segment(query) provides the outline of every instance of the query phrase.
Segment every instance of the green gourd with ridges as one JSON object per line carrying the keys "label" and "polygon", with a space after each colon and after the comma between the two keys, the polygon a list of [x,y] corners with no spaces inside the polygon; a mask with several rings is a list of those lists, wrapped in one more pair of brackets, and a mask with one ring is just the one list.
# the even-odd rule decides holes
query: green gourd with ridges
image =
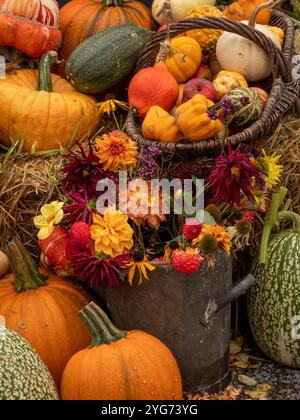
{"label": "green gourd with ridges", "polygon": [[38,355],[28,342],[17,333],[9,329],[2,326],[0,329],[0,400],[58,400],[59,398],[57,389],[53,379],[50,374],[47,368]]}
{"label": "green gourd with ridges", "polygon": [[[287,210],[278,211],[287,191],[283,188],[280,193],[274,194],[266,220],[263,234],[260,257],[255,264],[253,273],[256,278],[256,283],[248,293],[248,314],[252,333],[260,349],[270,358],[289,367],[300,368],[300,237],[300,216]],[[295,230],[285,230],[274,235],[269,242],[269,238],[272,231],[280,222],[291,219],[295,225]]]}
{"label": "green gourd with ridges", "polygon": [[228,123],[236,127],[240,127],[249,126],[253,122],[259,119],[263,109],[263,105],[262,100],[258,92],[253,89],[243,88],[245,87],[240,87],[229,92],[226,96],[226,98],[232,101],[235,109],[234,113],[227,116],[223,119]]}
{"label": "green gourd with ridges", "polygon": [[126,25],[108,29],[92,36],[77,47],[70,56],[66,64],[66,74],[71,83],[78,91],[91,94],[102,93],[107,91],[121,82],[131,74],[135,67],[137,61],[145,45],[152,38],[152,32],[140,27],[132,25]]}

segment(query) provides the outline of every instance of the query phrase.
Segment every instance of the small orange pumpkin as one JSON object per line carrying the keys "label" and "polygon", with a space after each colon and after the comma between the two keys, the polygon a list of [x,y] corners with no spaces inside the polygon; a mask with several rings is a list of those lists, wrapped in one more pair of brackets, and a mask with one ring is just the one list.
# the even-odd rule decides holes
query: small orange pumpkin
{"label": "small orange pumpkin", "polygon": [[124,332],[114,326],[103,311],[96,304],[91,303],[79,312],[79,316],[85,323],[92,337],[92,341],[90,347],[83,350],[73,356],[68,363],[64,371],[61,386],[61,400],[182,400],[182,385],[180,373],[176,361],[168,348],[156,338],[142,331],[134,331]]}
{"label": "small orange pumpkin", "polygon": [[81,289],[72,283],[44,270],[38,271],[33,261],[19,241],[15,240],[8,246],[7,251],[13,273],[5,276],[0,282],[0,314],[5,317],[7,326],[21,335],[35,348],[50,371],[58,386],[59,385],[63,370],[71,356],[88,345],[89,341],[89,336],[81,321],[75,316],[79,310],[91,301],[91,297]]}
{"label": "small orange pumpkin", "polygon": [[197,41],[191,38],[186,36],[175,38],[170,42],[168,59],[166,60],[166,64],[169,71],[177,81],[179,83],[184,83],[194,75],[198,68],[201,62],[202,55],[202,51]]}

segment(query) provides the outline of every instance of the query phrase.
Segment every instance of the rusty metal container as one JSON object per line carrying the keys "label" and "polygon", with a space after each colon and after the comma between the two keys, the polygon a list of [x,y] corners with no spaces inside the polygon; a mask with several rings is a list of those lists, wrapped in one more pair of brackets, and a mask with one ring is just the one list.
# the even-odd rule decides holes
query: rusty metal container
{"label": "rusty metal container", "polygon": [[114,323],[120,328],[127,330],[138,329],[143,330],[157,337],[169,347],[177,360],[182,376],[184,390],[202,392],[206,391],[215,392],[225,388],[229,381],[228,359],[231,330],[231,310],[230,303],[250,286],[254,280],[251,275],[232,289],[232,266],[231,259],[224,253],[220,253],[217,259],[216,265],[213,269],[209,268],[204,264],[198,272],[188,276],[175,272],[171,267],[159,267],[151,273],[149,281],[145,280],[142,285],[130,285],[126,283],[120,288],[106,290],[106,299]]}

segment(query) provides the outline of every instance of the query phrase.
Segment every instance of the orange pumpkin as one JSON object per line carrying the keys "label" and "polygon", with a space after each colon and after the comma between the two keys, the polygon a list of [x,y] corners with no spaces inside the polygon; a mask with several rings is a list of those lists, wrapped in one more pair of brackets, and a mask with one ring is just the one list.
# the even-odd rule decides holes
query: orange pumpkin
{"label": "orange pumpkin", "polygon": [[[236,21],[249,20],[255,9],[261,5],[266,3],[266,0],[238,0],[227,7],[224,11],[224,15],[228,18]],[[271,13],[270,8],[265,8],[259,12],[256,18],[256,23],[262,24],[264,25],[268,25],[270,21]]]}
{"label": "orange pumpkin", "polygon": [[179,88],[175,79],[168,71],[166,64],[162,62],[158,62],[152,67],[145,68],[138,72],[132,79],[129,86],[128,93],[129,103],[131,107],[137,110],[138,114],[141,118],[145,117],[152,106],[159,106],[169,113],[176,104],[179,94]]}
{"label": "orange pumpkin", "polygon": [[92,303],[80,311],[79,316],[84,321],[92,336],[92,342],[89,348],[81,351],[73,356],[68,363],[63,374],[61,389],[61,399],[66,400],[177,400],[182,399],[182,385],[180,373],[176,362],[170,351],[164,344],[154,337],[142,331],[123,332],[114,326],[103,311],[96,304]]}
{"label": "orange pumpkin", "polygon": [[7,326],[21,335],[35,348],[50,371],[58,386],[59,385],[64,368],[71,356],[88,345],[89,341],[89,335],[80,320],[76,315],[79,310],[91,301],[91,297],[81,289],[71,282],[64,280],[49,272],[37,270],[33,261],[21,244],[17,241],[13,241],[7,248],[7,252],[13,273],[5,276],[0,283],[0,314],[5,317]]}
{"label": "orange pumpkin", "polygon": [[131,24],[149,29],[152,29],[152,19],[150,10],[138,1],[126,0],[120,0],[116,1],[108,0],[73,0],[65,5],[60,12],[60,26],[63,36],[63,42],[60,57],[63,59],[67,59],[75,48],[86,39],[96,33],[109,28],[126,24]]}
{"label": "orange pumpkin", "polygon": [[39,151],[46,151],[69,145],[71,140],[76,141],[81,139],[88,134],[94,134],[99,124],[99,109],[96,104],[96,100],[86,95],[77,92],[67,81],[56,75],[50,73],[51,64],[57,59],[57,53],[51,51],[45,54],[40,62],[40,70],[23,69],[11,74],[0,80],[0,88],[1,92],[0,99],[0,142],[9,147],[12,140],[21,140],[23,150],[30,153],[32,149]]}

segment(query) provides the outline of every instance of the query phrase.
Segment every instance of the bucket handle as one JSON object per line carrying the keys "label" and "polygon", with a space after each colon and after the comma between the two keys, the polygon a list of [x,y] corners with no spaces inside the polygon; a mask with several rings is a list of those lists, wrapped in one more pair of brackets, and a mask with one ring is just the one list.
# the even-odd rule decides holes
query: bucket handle
{"label": "bucket handle", "polygon": [[207,307],[204,314],[201,319],[200,322],[203,326],[208,327],[211,323],[213,319],[217,314],[220,311],[246,292],[251,286],[253,286],[256,280],[252,274],[248,274],[245,278],[233,286],[233,288],[223,296],[217,298],[213,298],[209,300]]}

